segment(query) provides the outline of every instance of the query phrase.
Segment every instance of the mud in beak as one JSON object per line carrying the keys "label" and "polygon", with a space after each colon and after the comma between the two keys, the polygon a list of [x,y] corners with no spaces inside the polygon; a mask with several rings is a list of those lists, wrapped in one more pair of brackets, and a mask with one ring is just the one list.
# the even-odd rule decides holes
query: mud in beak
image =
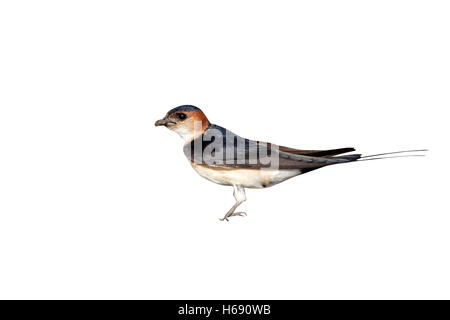
{"label": "mud in beak", "polygon": [[157,120],[155,123],[155,126],[167,126],[169,124],[176,124],[175,122],[170,120],[166,118],[162,118],[164,119]]}

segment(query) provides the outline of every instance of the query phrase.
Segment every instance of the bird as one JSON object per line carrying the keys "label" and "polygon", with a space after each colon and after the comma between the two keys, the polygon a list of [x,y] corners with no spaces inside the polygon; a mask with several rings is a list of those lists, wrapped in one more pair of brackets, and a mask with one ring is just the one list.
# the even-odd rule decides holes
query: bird
{"label": "bird", "polygon": [[[388,152],[365,156],[357,153],[347,154],[356,150],[352,147],[324,150],[305,150],[282,146],[266,142],[243,138],[220,126],[211,123],[201,109],[192,105],[181,105],[168,111],[163,118],[155,122],[155,126],[164,126],[170,130],[175,132],[184,140],[183,151],[193,169],[201,176],[212,182],[226,186],[232,186],[235,203],[220,220],[226,221],[235,216],[247,216],[245,212],[236,210],[241,204],[247,200],[245,190],[247,188],[258,189],[270,187],[296,176],[327,166],[360,161],[409,156],[423,156],[423,154],[410,154],[416,152],[428,151],[425,149]],[[410,153],[406,155],[396,155],[401,153]]]}

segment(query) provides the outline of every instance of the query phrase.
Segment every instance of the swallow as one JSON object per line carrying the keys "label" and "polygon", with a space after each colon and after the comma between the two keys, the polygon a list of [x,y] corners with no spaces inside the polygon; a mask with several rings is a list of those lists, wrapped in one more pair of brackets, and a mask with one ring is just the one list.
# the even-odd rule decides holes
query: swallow
{"label": "swallow", "polygon": [[[245,188],[268,188],[296,176],[327,166],[358,161],[381,159],[406,156],[405,155],[385,156],[399,153],[428,151],[424,149],[420,150],[411,150],[383,153],[366,156],[359,154],[345,154],[356,150],[352,147],[324,150],[302,150],[254,140],[243,138],[220,126],[211,123],[200,108],[190,105],[183,105],[169,110],[165,117],[155,122],[155,126],[163,126],[177,133],[184,141],[183,151],[193,169],[202,177],[215,183],[226,186],[232,186],[234,190],[233,194],[236,201],[221,220],[229,221],[229,217],[246,215],[247,213],[235,210],[246,200]],[[408,154],[407,156],[424,156]]]}

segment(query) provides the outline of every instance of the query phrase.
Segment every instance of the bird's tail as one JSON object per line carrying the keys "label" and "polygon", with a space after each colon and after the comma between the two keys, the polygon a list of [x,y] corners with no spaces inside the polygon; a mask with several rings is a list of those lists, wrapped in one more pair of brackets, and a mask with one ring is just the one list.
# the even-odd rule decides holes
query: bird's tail
{"label": "bird's tail", "polygon": [[[363,154],[353,154],[335,157],[334,158],[336,159],[347,160],[347,162],[360,161],[376,160],[383,159],[397,158],[406,157],[422,157],[426,155],[422,153],[429,151],[426,149],[420,149],[418,150],[408,150],[392,152],[382,153],[364,156],[361,155]],[[397,155],[403,153],[409,153],[405,155]]]}
{"label": "bird's tail", "polygon": [[[383,159],[395,158],[408,157],[422,157],[426,155],[424,153],[428,151],[427,149],[419,149],[417,150],[408,150],[392,152],[383,153],[364,156],[361,157],[357,160],[360,161],[376,160]],[[399,155],[397,154],[408,153],[405,155]]]}

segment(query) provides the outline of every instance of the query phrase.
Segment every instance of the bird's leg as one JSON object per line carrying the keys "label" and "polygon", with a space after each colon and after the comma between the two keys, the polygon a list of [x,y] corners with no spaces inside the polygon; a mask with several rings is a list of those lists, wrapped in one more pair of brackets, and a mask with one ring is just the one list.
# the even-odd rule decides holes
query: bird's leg
{"label": "bird's leg", "polygon": [[240,204],[241,203],[237,202],[233,206],[226,214],[222,219],[219,219],[222,221],[227,220],[225,221],[229,221],[228,218],[232,216],[233,216],[234,212],[234,211]]}
{"label": "bird's leg", "polygon": [[233,194],[236,200],[236,202],[233,206],[226,214],[223,218],[219,220],[223,221],[225,220],[229,222],[228,218],[232,216],[242,216],[247,214],[244,212],[235,212],[236,208],[246,200],[245,190],[242,186],[234,185],[234,190]]}

